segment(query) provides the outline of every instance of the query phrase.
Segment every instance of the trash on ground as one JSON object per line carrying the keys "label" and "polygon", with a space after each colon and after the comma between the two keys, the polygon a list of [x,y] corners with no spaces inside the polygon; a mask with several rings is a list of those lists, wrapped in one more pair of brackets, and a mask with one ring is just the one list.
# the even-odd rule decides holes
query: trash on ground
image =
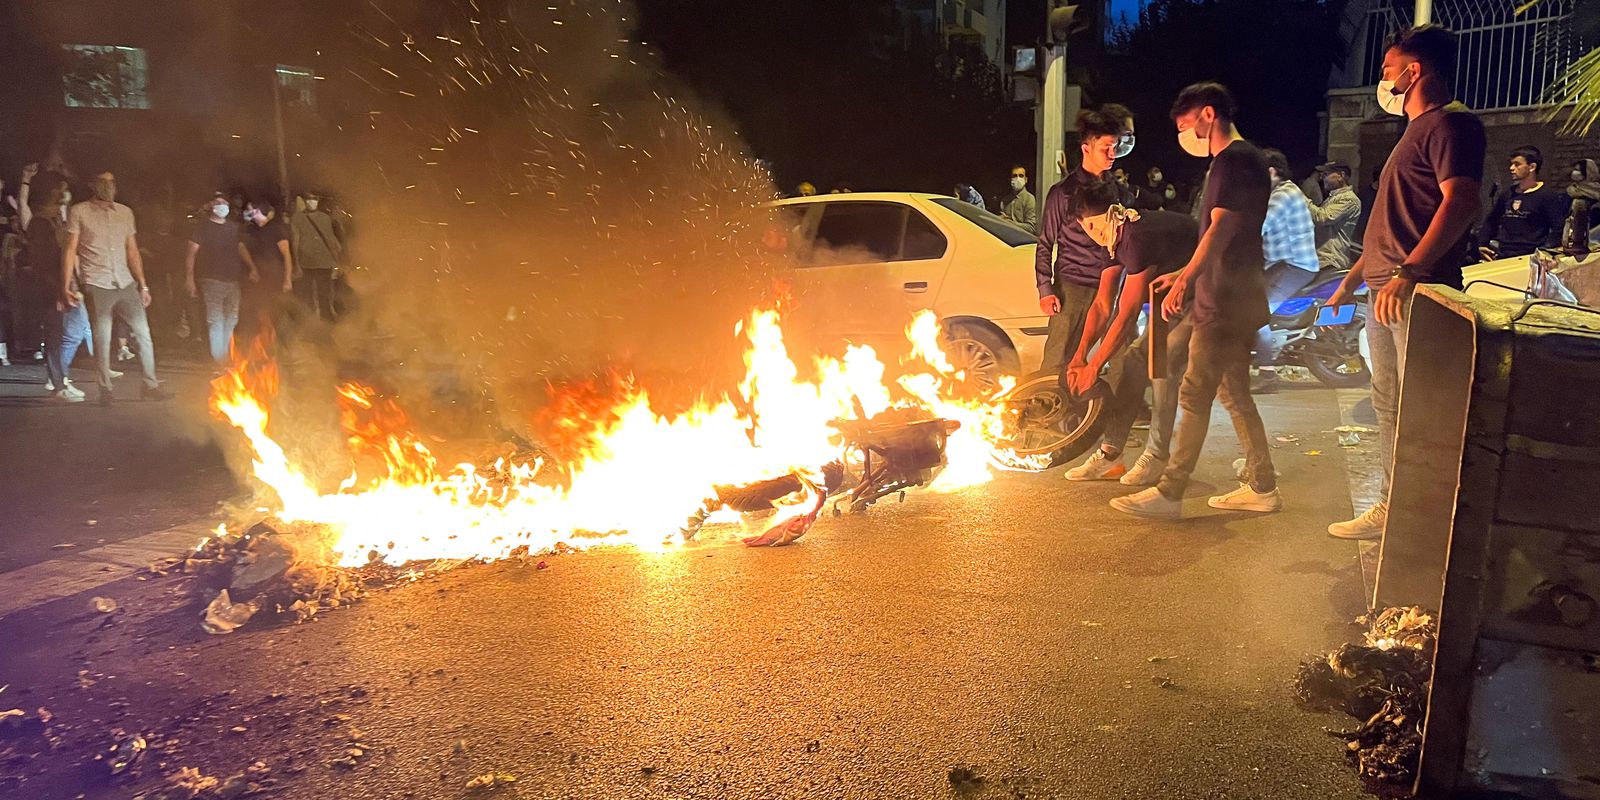
{"label": "trash on ground", "polygon": [[93,608],[98,612],[104,614],[109,614],[115,612],[118,608],[118,604],[114,599],[106,597],[94,597],[91,601]]}
{"label": "trash on ground", "polygon": [[1319,450],[1308,450],[1310,451],[1305,451],[1304,455],[1314,457],[1323,455],[1323,451]]}
{"label": "trash on ground", "polygon": [[1167,676],[1152,676],[1152,683],[1158,687],[1166,689],[1175,689],[1179,686]]}
{"label": "trash on ground", "polygon": [[214,791],[221,785],[221,781],[216,777],[204,775],[197,767],[184,767],[166,777],[170,789],[178,793],[180,797],[194,798]]}
{"label": "trash on ground", "polygon": [[116,739],[103,756],[107,763],[111,774],[117,775],[125,772],[137,763],[149,747],[144,735],[138,733],[128,734],[118,731],[113,731]]}
{"label": "trash on ground", "polygon": [[1408,796],[1414,781],[1422,740],[1421,731],[1431,677],[1432,657],[1437,639],[1436,615],[1417,607],[1389,608],[1357,619],[1369,626],[1361,644],[1346,644],[1326,657],[1303,662],[1295,684],[1298,699],[1313,710],[1342,711],[1362,722],[1356,729],[1339,734],[1347,741],[1346,756],[1369,791],[1380,796]]}
{"label": "trash on ground", "polygon": [[76,543],[64,542],[52,546],[51,550],[62,550],[75,548],[78,546]]}
{"label": "trash on ground", "polygon": [[487,773],[476,776],[467,782],[465,788],[469,792],[486,792],[502,786],[516,783],[517,779],[515,775],[504,773]]}
{"label": "trash on ground", "polygon": [[1346,447],[1352,447],[1360,445],[1362,441],[1361,436],[1358,432],[1351,431],[1349,432],[1340,432],[1338,435],[1338,441],[1341,446]]}
{"label": "trash on ground", "polygon": [[1369,433],[1377,433],[1374,429],[1365,426],[1357,425],[1342,425],[1332,430],[1338,433],[1354,433],[1358,434]]}
{"label": "trash on ground", "polygon": [[1298,436],[1290,434],[1292,435],[1279,435],[1274,438],[1281,443],[1292,444],[1299,443],[1300,440]]}
{"label": "trash on ground", "polygon": [[203,616],[202,627],[208,634],[219,635],[231,632],[249,621],[260,610],[255,601],[236,603],[232,602],[228,589],[222,589],[207,607]]}

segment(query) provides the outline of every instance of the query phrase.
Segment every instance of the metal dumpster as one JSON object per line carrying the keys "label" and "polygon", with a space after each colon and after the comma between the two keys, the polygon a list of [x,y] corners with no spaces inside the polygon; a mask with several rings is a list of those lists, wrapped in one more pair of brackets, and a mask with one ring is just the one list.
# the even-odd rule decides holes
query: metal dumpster
{"label": "metal dumpster", "polygon": [[1377,605],[1419,605],[1440,610],[1440,627],[1417,788],[1423,797],[1522,796],[1600,799],[1600,552],[1600,311],[1555,303],[1477,299],[1452,290],[1423,287],[1414,299],[1398,427],[1389,523],[1382,545],[1376,592]]}

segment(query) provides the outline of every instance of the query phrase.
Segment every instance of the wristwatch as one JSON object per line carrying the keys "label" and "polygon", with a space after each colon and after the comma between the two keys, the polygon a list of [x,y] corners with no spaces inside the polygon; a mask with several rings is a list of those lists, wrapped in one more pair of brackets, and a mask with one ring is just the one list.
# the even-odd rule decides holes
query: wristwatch
{"label": "wristwatch", "polygon": [[1416,274],[1414,265],[1400,264],[1395,267],[1390,277],[1401,277],[1414,282],[1422,282],[1423,278]]}

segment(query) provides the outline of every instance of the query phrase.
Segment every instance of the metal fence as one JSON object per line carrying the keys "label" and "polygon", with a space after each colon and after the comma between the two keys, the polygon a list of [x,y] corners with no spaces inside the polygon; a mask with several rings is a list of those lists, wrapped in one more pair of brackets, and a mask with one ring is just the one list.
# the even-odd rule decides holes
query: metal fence
{"label": "metal fence", "polygon": [[[1572,16],[1580,0],[1545,0],[1518,14],[1515,9],[1525,5],[1527,0],[1434,0],[1433,21],[1457,32],[1460,44],[1456,84],[1457,97],[1473,109],[1486,110],[1526,108],[1540,104],[1568,66],[1581,55],[1582,44],[1572,28]],[[1375,85],[1380,79],[1386,38],[1394,31],[1412,26],[1415,0],[1372,0],[1365,18],[1360,48],[1362,84]]]}

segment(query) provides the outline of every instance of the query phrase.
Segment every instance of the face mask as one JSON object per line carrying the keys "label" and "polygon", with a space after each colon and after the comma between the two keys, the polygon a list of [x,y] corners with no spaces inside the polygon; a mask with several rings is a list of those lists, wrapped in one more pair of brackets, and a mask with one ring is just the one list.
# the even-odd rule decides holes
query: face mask
{"label": "face mask", "polygon": [[1019,191],[1023,190],[1026,184],[1026,179],[1021,177],[1012,177],[1010,180],[1010,186],[1015,191]]}
{"label": "face mask", "polygon": [[1164,193],[1165,198],[1169,200],[1175,199],[1176,195],[1175,189],[1169,186]]}
{"label": "face mask", "polygon": [[61,204],[64,205],[70,204],[72,201],[72,196],[70,192],[63,192],[61,198]]}
{"label": "face mask", "polygon": [[93,191],[97,199],[106,202],[113,202],[116,192],[116,188],[115,183],[109,182],[98,182],[93,186]]}
{"label": "face mask", "polygon": [[225,218],[229,215],[230,207],[226,204],[218,204],[212,206],[212,214],[218,218]]}
{"label": "face mask", "polygon": [[317,211],[319,204],[319,200],[315,199],[306,199],[306,208],[310,211]]}
{"label": "face mask", "polygon": [[1159,172],[1154,172],[1149,176],[1151,184],[1158,184],[1162,182],[1163,178],[1163,174]]}
{"label": "face mask", "polygon": [[1130,131],[1122,134],[1114,151],[1114,158],[1120,159],[1125,157],[1133,152],[1136,142],[1136,135]]}
{"label": "face mask", "polygon": [[[1198,158],[1205,158],[1210,157],[1210,129],[1203,136],[1200,132],[1198,121],[1189,131],[1179,133],[1178,137],[1181,148],[1189,155]],[[1211,125],[1214,129],[1214,121]]]}
{"label": "face mask", "polygon": [[1416,83],[1414,79],[1404,90],[1398,89],[1396,81],[1381,80],[1376,90],[1378,104],[1385,113],[1395,116],[1404,116],[1405,96]]}

